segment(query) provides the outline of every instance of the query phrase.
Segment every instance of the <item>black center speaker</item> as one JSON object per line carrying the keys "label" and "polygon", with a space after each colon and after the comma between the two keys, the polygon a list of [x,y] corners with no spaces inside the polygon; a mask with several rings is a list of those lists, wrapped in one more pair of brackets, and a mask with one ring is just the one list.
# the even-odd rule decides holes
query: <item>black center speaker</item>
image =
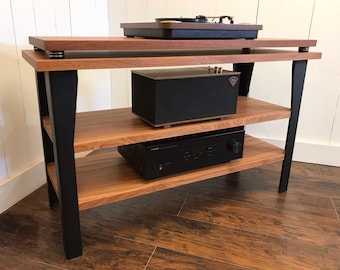
{"label": "black center speaker", "polygon": [[195,68],[158,69],[142,70],[136,70],[132,71],[132,111],[137,115],[153,126],[168,126],[174,124],[205,120],[219,118],[223,118],[228,115],[236,112],[237,99],[239,88],[240,73],[221,69],[221,68],[199,67]]}

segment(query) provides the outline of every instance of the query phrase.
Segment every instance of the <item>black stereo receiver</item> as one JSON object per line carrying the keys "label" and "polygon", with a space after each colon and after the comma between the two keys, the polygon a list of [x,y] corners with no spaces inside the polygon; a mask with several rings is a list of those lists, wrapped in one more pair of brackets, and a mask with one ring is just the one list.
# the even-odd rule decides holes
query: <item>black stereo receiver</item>
{"label": "black stereo receiver", "polygon": [[227,129],[178,137],[119,146],[118,151],[135,169],[140,175],[146,179],[153,179],[177,173],[223,163],[242,157],[244,140],[244,130],[242,126],[237,128]]}

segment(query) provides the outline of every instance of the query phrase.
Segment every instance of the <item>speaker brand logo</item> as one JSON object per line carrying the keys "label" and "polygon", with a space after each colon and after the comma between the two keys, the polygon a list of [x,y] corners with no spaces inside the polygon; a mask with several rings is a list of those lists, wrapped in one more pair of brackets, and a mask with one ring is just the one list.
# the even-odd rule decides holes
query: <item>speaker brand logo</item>
{"label": "speaker brand logo", "polygon": [[231,76],[228,80],[232,87],[234,87],[238,81],[240,79],[236,76]]}

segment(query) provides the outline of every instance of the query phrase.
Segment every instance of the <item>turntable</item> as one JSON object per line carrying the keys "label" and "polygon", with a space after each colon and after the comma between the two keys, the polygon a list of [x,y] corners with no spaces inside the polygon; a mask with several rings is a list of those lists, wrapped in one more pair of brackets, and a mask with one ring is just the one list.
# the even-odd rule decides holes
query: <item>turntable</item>
{"label": "turntable", "polygon": [[[262,25],[250,24],[235,24],[232,16],[207,16],[199,15],[194,18],[156,18],[155,22],[135,23],[121,23],[121,26],[124,30],[124,35],[128,37],[141,37],[148,38],[171,39],[256,39],[258,34],[258,30],[262,30]],[[228,19],[229,23],[225,23],[223,19]]]}

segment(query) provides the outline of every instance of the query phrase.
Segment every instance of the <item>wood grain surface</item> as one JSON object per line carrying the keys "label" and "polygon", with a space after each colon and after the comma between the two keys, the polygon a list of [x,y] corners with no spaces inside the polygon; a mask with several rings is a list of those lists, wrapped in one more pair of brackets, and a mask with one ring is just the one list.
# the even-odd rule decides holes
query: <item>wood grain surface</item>
{"label": "wood grain surface", "polygon": [[316,46],[317,42],[316,40],[306,39],[271,39],[267,38],[249,39],[213,39],[191,40],[186,39],[178,40],[150,39],[140,38],[112,37],[90,37],[44,36],[29,36],[29,42],[30,44],[45,51],[56,51],[79,50],[137,50],[135,51],[169,49],[173,50],[184,49],[196,50],[201,49],[227,49],[277,47],[312,47]]}
{"label": "wood grain surface", "polygon": [[29,50],[22,51],[23,58],[37,71],[60,71],[71,70],[94,69],[123,68],[156,67],[191,65],[211,65],[233,63],[266,62],[275,61],[290,61],[321,59],[321,53],[317,52],[299,52],[295,50],[252,49],[251,54],[243,54],[241,49],[237,51],[218,51],[210,55],[205,51],[193,54],[188,51],[188,55],[179,55],[174,51],[171,56],[156,52],[150,52],[146,55],[145,50],[138,55],[135,51],[132,56],[126,55],[123,58],[120,54],[108,56],[97,56],[93,53],[86,55],[80,58],[50,59],[44,52]]}
{"label": "wood grain surface", "polygon": [[[117,37],[29,37],[29,42],[35,47],[41,50],[23,50],[22,55],[25,60],[32,65],[36,71],[53,71],[70,70],[116,68],[156,67],[169,66],[192,65],[210,65],[215,64],[238,63],[298,60],[317,59],[321,59],[321,53],[317,52],[299,52],[299,47],[308,48],[312,46],[316,46],[316,40],[288,39],[259,39],[249,40],[245,39],[225,40],[216,39],[194,40],[171,40]],[[50,59],[47,53],[52,51],[65,52],[63,59]],[[67,57],[66,51],[80,52],[78,51],[88,52],[80,56],[81,55]],[[249,53],[245,54],[242,52],[244,48],[250,49]],[[286,47],[286,51],[281,49]],[[271,48],[277,48],[275,51]]]}
{"label": "wood grain surface", "polygon": [[[166,138],[215,130],[240,126],[254,123],[287,118],[290,116],[290,109],[280,106],[250,98],[243,97],[239,97],[238,101],[236,114],[232,114],[221,120],[204,121],[188,124],[176,125],[169,128],[155,128],[146,123],[132,113],[130,108],[97,111],[78,113],[76,120],[74,146],[75,152],[86,151],[146,141]],[[52,132],[49,117],[43,118],[44,127],[52,140]]]}

